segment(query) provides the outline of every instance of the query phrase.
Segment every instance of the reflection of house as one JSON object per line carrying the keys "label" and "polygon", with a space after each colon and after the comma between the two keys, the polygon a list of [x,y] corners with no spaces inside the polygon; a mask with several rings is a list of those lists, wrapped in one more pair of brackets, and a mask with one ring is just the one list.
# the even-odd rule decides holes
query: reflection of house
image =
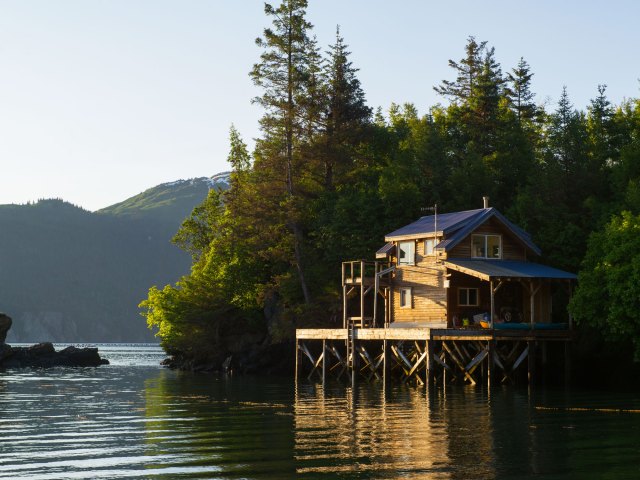
{"label": "reflection of house", "polygon": [[[398,327],[422,326],[427,327],[451,328],[482,319],[488,324],[517,323],[550,324],[551,320],[551,294],[553,285],[569,285],[576,275],[530,261],[541,253],[528,234],[510,222],[496,209],[488,208],[427,216],[386,235],[387,244],[377,252],[376,257],[396,269],[388,274],[386,282],[379,279],[378,291],[387,299],[383,325]],[[376,314],[375,326],[382,326],[382,317]],[[374,320],[365,306],[363,317]]]}

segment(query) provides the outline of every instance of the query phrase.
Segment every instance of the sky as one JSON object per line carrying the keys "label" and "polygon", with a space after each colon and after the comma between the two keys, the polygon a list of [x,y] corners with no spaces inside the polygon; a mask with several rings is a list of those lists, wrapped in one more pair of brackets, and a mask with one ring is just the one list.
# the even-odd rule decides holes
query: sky
{"label": "sky", "polygon": [[[227,163],[229,128],[233,123],[250,146],[259,134],[258,123],[262,111],[250,100],[260,93],[247,75],[261,53],[254,41],[269,24],[260,0],[0,0],[0,204],[29,202],[44,198],[61,198],[91,211],[114,204],[161,183],[211,175],[230,169]],[[533,2],[458,0],[309,0],[308,18],[320,44],[326,47],[335,40],[336,25],[340,26],[370,106],[387,110],[391,103],[413,103],[422,114],[435,103],[447,103],[432,90],[444,79],[455,78],[447,60],[460,60],[469,35],[494,47],[504,73],[523,57],[531,66],[536,100],[553,108],[565,84],[576,108],[585,109],[601,84],[606,84],[609,98],[616,105],[626,98],[640,97],[640,2],[617,0],[608,1],[540,0]]]}

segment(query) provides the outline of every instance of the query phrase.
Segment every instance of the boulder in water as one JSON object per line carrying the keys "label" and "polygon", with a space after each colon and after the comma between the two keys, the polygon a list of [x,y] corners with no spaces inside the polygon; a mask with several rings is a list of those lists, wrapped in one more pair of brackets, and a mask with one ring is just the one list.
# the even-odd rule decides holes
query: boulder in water
{"label": "boulder in water", "polygon": [[13,347],[6,345],[10,350],[9,354],[3,357],[0,348],[0,367],[7,368],[21,368],[28,367],[47,368],[59,366],[84,367],[95,367],[100,365],[109,364],[109,361],[100,357],[98,353],[98,349],[89,347],[79,348],[72,346],[67,347],[60,351],[56,351],[50,342],[45,342],[26,347]]}
{"label": "boulder in water", "polygon": [[12,318],[7,315],[1,312],[0,313],[0,344],[3,344],[5,342],[8,330],[12,327]]}

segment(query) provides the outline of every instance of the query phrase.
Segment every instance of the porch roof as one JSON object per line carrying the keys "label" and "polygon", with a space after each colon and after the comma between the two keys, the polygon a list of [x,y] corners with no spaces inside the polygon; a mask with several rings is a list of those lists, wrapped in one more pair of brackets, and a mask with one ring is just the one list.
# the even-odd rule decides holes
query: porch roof
{"label": "porch roof", "polygon": [[578,278],[575,274],[567,272],[548,266],[530,262],[507,260],[492,260],[451,258],[446,260],[444,264],[447,268],[479,278],[488,281],[493,279],[506,278],[524,278],[561,279],[574,280]]}

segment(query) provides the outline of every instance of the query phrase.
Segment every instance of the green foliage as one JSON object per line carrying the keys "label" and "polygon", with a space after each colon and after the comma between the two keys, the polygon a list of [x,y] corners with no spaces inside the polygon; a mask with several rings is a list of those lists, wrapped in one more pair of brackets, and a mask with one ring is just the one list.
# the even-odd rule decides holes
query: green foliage
{"label": "green foliage", "polygon": [[[640,213],[640,116],[637,99],[615,108],[607,100],[603,86],[585,113],[574,109],[565,88],[553,112],[535,104],[531,87],[532,71],[523,59],[504,76],[493,47],[469,37],[462,60],[449,62],[455,76],[434,88],[450,102],[432,107],[422,117],[412,104],[392,105],[386,114],[379,108],[373,118],[340,30],[324,58],[311,32],[312,26],[305,18],[306,0],[284,0],[278,7],[266,5],[265,12],[272,24],[256,42],[262,52],[250,75],[262,93],[253,101],[262,107],[261,134],[251,155],[235,128],[230,136],[231,189],[223,194],[212,193],[183,224],[175,241],[194,256],[193,271],[174,286],[152,291],[144,305],[149,324],[159,326],[165,347],[182,352],[189,337],[197,334],[199,341],[214,333],[228,318],[257,320],[272,338],[285,338],[298,326],[335,320],[340,311],[340,261],[371,257],[383,242],[384,234],[418,218],[425,207],[437,204],[439,212],[479,208],[483,195],[531,234],[544,253],[541,261],[576,272],[585,254],[588,235],[608,222],[611,213],[625,209]],[[225,345],[219,334],[209,344]]]}
{"label": "green foliage", "polygon": [[636,361],[640,361],[640,216],[625,211],[618,216],[614,216],[602,231],[596,231],[591,235],[588,248],[579,277],[579,286],[569,307],[577,320],[598,329],[611,340],[620,341],[630,340],[634,344]]}

